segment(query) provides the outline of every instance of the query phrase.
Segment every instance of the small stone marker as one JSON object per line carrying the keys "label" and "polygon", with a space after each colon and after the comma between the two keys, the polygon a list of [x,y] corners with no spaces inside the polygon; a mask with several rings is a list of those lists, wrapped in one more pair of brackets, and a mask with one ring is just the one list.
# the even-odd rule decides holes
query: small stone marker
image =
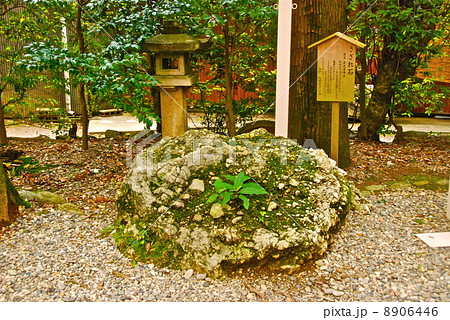
{"label": "small stone marker", "polygon": [[338,162],[339,142],[339,126],[340,102],[349,102],[354,101],[355,86],[355,60],[357,47],[364,47],[364,44],[339,32],[337,32],[307,47],[309,48],[316,47],[318,51],[317,82],[317,101],[332,101],[331,138],[331,158]]}

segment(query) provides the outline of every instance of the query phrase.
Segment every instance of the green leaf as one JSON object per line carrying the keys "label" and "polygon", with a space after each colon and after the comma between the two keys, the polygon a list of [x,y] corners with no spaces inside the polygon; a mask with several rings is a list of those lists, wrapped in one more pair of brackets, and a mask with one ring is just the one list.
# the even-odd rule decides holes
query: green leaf
{"label": "green leaf", "polygon": [[244,194],[267,194],[267,191],[256,183],[246,183],[240,191],[239,189],[239,193]]}
{"label": "green leaf", "polygon": [[249,199],[245,196],[241,194],[240,196],[239,194],[239,198],[243,201],[244,208],[247,209],[249,208]]}
{"label": "green leaf", "polygon": [[240,172],[237,176],[234,182],[234,187],[236,191],[242,187],[243,187],[243,183],[251,178],[247,176],[242,172]]}
{"label": "green leaf", "polygon": [[215,191],[220,193],[224,191],[225,190],[232,190],[234,189],[233,185],[232,185],[228,183],[224,182],[223,182],[220,178],[215,181],[214,185],[216,189],[217,190]]}
{"label": "green leaf", "polygon": [[209,203],[213,202],[217,199],[218,195],[219,194],[215,193],[213,194],[208,198],[207,203]]}
{"label": "green leaf", "polygon": [[224,192],[223,195],[223,203],[221,204],[227,204],[230,200],[233,194],[232,192]]}
{"label": "green leaf", "polygon": [[236,178],[236,177],[229,175],[225,175],[224,177],[231,181],[234,185]]}

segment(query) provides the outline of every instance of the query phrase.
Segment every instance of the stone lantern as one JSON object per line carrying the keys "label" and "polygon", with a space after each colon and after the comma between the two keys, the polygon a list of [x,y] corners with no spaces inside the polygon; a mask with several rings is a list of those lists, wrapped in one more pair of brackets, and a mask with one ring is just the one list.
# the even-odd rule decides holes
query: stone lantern
{"label": "stone lantern", "polygon": [[165,21],[161,33],[150,38],[141,43],[141,51],[151,53],[155,55],[155,73],[154,77],[159,83],[161,94],[161,115],[162,133],[163,137],[173,137],[181,135],[186,132],[188,128],[187,117],[187,90],[198,81],[198,75],[191,72],[190,57],[190,53],[207,47],[207,40],[199,39],[185,34],[181,34],[176,22],[172,21]]}

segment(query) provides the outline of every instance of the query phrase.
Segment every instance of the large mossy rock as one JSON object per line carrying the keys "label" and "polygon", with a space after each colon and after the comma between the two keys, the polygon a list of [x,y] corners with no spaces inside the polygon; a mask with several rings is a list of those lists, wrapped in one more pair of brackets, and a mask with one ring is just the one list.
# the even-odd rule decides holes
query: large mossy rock
{"label": "large mossy rock", "polygon": [[[294,270],[307,260],[324,252],[355,202],[359,197],[345,177],[345,173],[321,150],[307,150],[288,139],[276,138],[262,128],[232,139],[203,130],[189,131],[182,136],[162,142],[145,150],[136,157],[117,198],[118,213],[114,237],[120,248],[137,261],[151,261],[158,266],[179,269],[192,269],[215,277],[219,277],[243,265],[262,266],[280,270]],[[216,203],[207,203],[207,199],[214,193],[214,181],[227,175],[237,176],[239,172],[243,172],[267,190],[270,195],[249,195],[250,205],[248,210],[244,209],[242,201],[236,198],[222,208]]]}

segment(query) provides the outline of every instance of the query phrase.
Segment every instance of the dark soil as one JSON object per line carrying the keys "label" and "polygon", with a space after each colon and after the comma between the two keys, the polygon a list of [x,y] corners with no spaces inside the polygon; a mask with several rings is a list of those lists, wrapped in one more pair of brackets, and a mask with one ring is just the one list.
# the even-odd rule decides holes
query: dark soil
{"label": "dark soil", "polygon": [[347,170],[349,176],[355,183],[360,188],[366,185],[373,184],[379,184],[394,181],[402,181],[413,176],[436,177],[448,180],[450,172],[450,135],[437,135],[422,139],[417,139],[411,138],[401,145],[390,143],[376,142],[356,140],[351,140],[351,156],[352,162],[350,166]]}

